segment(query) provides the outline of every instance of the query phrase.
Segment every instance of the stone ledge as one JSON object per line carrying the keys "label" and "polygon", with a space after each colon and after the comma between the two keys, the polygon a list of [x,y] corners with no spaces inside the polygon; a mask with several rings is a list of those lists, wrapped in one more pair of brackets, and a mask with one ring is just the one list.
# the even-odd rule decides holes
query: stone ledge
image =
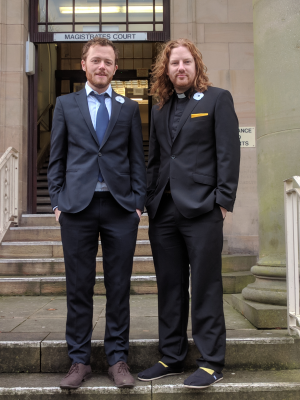
{"label": "stone ledge", "polygon": [[260,329],[266,329],[287,328],[287,308],[288,307],[284,306],[265,304],[247,300],[245,300],[242,294],[232,294],[231,297],[230,304],[238,311],[243,315],[256,327]]}
{"label": "stone ledge", "polygon": [[111,382],[106,375],[93,374],[91,379],[83,383],[82,387],[75,391],[63,390],[58,387],[63,374],[1,374],[0,379],[0,398],[8,398],[12,400],[32,399],[39,400],[48,399],[54,397],[58,400],[64,400],[71,395],[82,400],[92,400],[102,398],[109,400],[119,399],[126,400],[134,399],[161,400],[195,400],[200,398],[212,400],[252,400],[261,399],[268,400],[297,399],[300,388],[299,377],[300,370],[286,370],[282,371],[258,371],[252,372],[246,371],[224,372],[224,379],[203,391],[184,387],[183,382],[189,374],[173,376],[151,382],[143,382],[136,380],[136,386],[132,389],[117,389]]}

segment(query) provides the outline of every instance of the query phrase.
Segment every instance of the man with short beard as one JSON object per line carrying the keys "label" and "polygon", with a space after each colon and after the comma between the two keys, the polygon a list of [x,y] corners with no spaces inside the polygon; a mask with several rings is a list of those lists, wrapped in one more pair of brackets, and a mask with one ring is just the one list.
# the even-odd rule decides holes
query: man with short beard
{"label": "man with short beard", "polygon": [[112,89],[110,83],[117,69],[118,52],[113,43],[106,39],[96,38],[84,44],[82,52],[82,68],[86,73],[87,83],[81,91],[57,98],[53,121],[48,179],[51,201],[57,220],[60,224],[65,264],[67,292],[67,313],[66,336],[69,357],[73,361],[69,372],[60,383],[60,388],[75,389],[91,376],[90,360],[93,310],[93,293],[95,281],[96,258],[100,232],[103,257],[104,281],[106,289],[106,325],[104,345],[109,366],[108,375],[117,387],[133,387],[135,383],[127,364],[129,341],[129,303],[130,281],[138,227],[146,193],[146,176],[143,149],[141,120],[137,103],[125,97],[117,95]]}
{"label": "man with short beard", "polygon": [[158,57],[154,68],[151,94],[158,97],[159,102],[152,110],[149,157],[147,175],[147,196],[146,205],[149,217],[149,233],[156,272],[158,289],[159,335],[159,348],[163,358],[153,366],[137,375],[140,380],[148,381],[183,372],[183,367],[188,348],[187,327],[189,311],[189,265],[191,269],[191,289],[192,333],[194,341],[201,355],[197,361],[198,369],[184,381],[184,386],[201,389],[221,380],[224,365],[226,338],[222,296],[221,255],[223,243],[223,221],[228,211],[232,212],[238,184],[240,152],[238,121],[234,109],[232,97],[228,91],[211,86],[199,51],[191,41],[183,39],[168,42]]}

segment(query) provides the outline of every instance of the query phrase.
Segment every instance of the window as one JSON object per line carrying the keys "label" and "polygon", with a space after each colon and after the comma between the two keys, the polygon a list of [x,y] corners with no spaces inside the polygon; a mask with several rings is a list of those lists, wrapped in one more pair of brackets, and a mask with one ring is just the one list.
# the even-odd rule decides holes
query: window
{"label": "window", "polygon": [[[160,32],[168,30],[169,18],[169,0],[37,0],[37,28],[36,32],[46,33],[65,32],[143,32]],[[167,15],[167,18],[163,17]]]}

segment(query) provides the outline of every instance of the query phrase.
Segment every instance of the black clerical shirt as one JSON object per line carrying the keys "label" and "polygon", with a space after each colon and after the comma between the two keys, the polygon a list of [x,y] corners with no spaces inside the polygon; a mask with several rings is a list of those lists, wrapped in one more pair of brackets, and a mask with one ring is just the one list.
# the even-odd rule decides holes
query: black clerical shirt
{"label": "black clerical shirt", "polygon": [[181,94],[178,94],[174,91],[172,98],[172,102],[171,107],[169,118],[169,131],[171,138],[172,143],[175,139],[175,135],[177,128],[179,122],[186,106],[189,100],[191,93],[191,89],[188,89],[185,93]]}
{"label": "black clerical shirt", "polygon": [[[174,142],[176,130],[179,122],[186,106],[189,100],[193,90],[192,89],[188,89],[187,91],[182,94],[177,94],[174,90],[174,92],[171,99],[172,102],[171,107],[169,118],[169,132],[171,139],[172,143]],[[168,181],[165,191],[169,192],[170,190],[170,182]]]}

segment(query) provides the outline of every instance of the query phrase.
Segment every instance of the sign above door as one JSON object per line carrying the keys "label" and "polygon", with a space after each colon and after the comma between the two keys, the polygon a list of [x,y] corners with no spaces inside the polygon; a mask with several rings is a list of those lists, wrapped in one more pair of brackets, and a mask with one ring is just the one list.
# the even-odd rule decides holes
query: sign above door
{"label": "sign above door", "polygon": [[53,33],[53,41],[62,42],[85,42],[90,40],[96,37],[106,38],[112,41],[147,41],[147,32],[110,32],[100,33],[102,32],[97,33]]}

